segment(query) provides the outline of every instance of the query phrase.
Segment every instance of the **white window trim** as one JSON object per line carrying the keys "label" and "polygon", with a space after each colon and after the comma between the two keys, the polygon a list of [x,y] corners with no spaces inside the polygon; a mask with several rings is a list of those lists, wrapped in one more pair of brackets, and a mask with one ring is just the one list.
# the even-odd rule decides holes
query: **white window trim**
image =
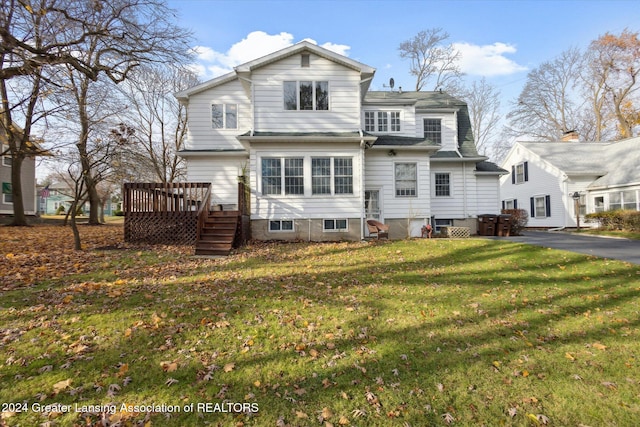
{"label": "white window trim", "polygon": [[[213,127],[213,123],[211,123],[212,130],[224,130],[226,129],[237,130],[239,125],[239,105],[236,103],[211,102],[210,107],[210,117],[212,121],[213,119],[212,115],[213,111],[213,105],[222,105],[222,127],[219,128]],[[227,105],[235,105],[236,109],[236,127],[227,127]]]}
{"label": "white window trim", "polygon": [[[282,107],[284,112],[326,112],[331,111],[331,85],[330,81],[326,80],[306,80],[284,80],[282,83]],[[313,108],[309,110],[304,110],[300,108],[300,81],[310,81],[312,84],[312,96]],[[286,109],[284,99],[284,87],[286,82],[292,82],[296,83],[296,109]],[[316,83],[323,82],[327,83],[327,92],[328,96],[327,103],[327,109],[321,110],[317,109]]]}
{"label": "white window trim", "polygon": [[[419,178],[418,180],[419,174],[419,168],[417,162],[403,161],[394,162],[393,176],[394,182],[394,197],[402,199],[411,198],[418,198],[419,196],[418,186]],[[398,164],[411,164],[415,165],[416,169],[415,185],[415,195],[397,195],[397,187],[396,168]]]}
{"label": "white window trim", "polygon": [[[295,232],[295,221],[291,219],[269,219],[268,222],[268,229],[269,233],[280,233]],[[291,222],[292,228],[290,229],[283,230],[282,227],[282,223],[285,222]],[[275,230],[271,229],[271,225],[273,222],[277,222],[281,225],[279,230]]]}
{"label": "white window trim", "polygon": [[8,205],[13,205],[13,201],[8,201],[6,200],[6,196],[10,196],[7,194],[3,194],[2,197],[3,195],[2,199],[2,203]]}
{"label": "white window trim", "polygon": [[[514,170],[515,174],[515,183],[516,185],[521,184],[528,182],[528,173],[526,170],[525,162],[520,162],[522,163],[515,164]],[[522,171],[521,173],[517,172],[519,167],[521,167]]]}
{"label": "white window trim", "polygon": [[[433,197],[436,197],[440,199],[447,198],[453,198],[454,196],[453,185],[453,173],[449,171],[434,171],[432,177]],[[436,188],[436,175],[438,175],[439,174],[447,174],[449,177],[449,195],[437,195]]]}
{"label": "white window trim", "polygon": [[[547,207],[547,203],[546,201],[547,195],[533,195],[534,203],[535,214],[534,218],[536,219],[543,218],[549,218],[550,216],[551,215],[547,216],[547,211],[550,209]],[[543,207],[544,213],[543,215],[538,215],[538,207],[537,203],[538,199],[542,199],[543,203]]]}
{"label": "white window trim", "polygon": [[[323,232],[328,232],[332,233],[337,232],[348,232],[349,228],[349,220],[344,218],[326,218],[322,220],[323,230]],[[333,229],[329,229],[325,228],[325,221],[333,221],[334,223],[334,227]],[[345,221],[345,228],[337,228],[337,222],[340,221]]]}
{"label": "white window trim", "polygon": [[[505,205],[505,209],[515,209],[515,199],[511,198],[513,199],[505,199],[504,201]],[[511,205],[511,207],[508,206],[509,202]]]}
{"label": "white window trim", "polygon": [[[339,197],[349,198],[358,197],[360,177],[357,174],[357,157],[351,153],[340,154],[336,154],[329,156],[313,153],[270,153],[265,152],[257,154],[257,163],[258,190],[261,197],[268,198],[316,198]],[[313,194],[312,172],[312,158],[331,158],[331,174],[330,176],[331,194]],[[303,159],[303,184],[304,190],[302,194],[286,194],[285,182],[286,178],[285,173],[284,159]],[[265,194],[263,185],[262,164],[262,159],[278,159],[281,163],[281,176],[280,174],[281,189],[280,193]],[[351,193],[335,193],[335,181],[336,177],[335,170],[335,159],[347,159],[351,159]]]}
{"label": "white window trim", "polygon": [[[367,132],[383,134],[397,134],[402,132],[403,124],[403,115],[401,110],[364,110],[363,122],[366,133]],[[373,114],[373,121],[374,130],[366,130],[366,117],[367,113]],[[399,130],[392,130],[392,113],[396,113],[400,116],[398,117],[399,123]],[[379,115],[383,113],[386,117],[387,130],[380,130],[380,126]]]}
{"label": "white window trim", "polygon": [[443,119],[440,117],[422,117],[422,128],[423,134],[422,134],[425,139],[427,139],[426,134],[425,123],[428,119],[429,120],[439,121],[440,127],[439,135],[440,137],[440,141],[439,143],[435,142],[434,143],[442,147],[444,138],[443,127],[444,129],[443,123]]}

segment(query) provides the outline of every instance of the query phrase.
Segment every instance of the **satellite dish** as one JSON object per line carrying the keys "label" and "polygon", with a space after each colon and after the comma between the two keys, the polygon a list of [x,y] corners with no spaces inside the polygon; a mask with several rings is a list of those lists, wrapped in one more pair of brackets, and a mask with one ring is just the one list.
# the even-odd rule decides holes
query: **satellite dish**
{"label": "satellite dish", "polygon": [[393,89],[394,87],[394,79],[392,78],[390,78],[389,83],[390,88]]}

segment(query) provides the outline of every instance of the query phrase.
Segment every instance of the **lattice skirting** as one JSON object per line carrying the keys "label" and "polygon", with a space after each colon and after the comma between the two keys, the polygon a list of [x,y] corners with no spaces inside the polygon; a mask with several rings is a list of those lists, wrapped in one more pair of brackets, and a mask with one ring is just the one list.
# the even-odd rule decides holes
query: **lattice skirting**
{"label": "lattice skirting", "polygon": [[166,244],[189,245],[195,244],[197,237],[197,212],[133,212],[126,215],[125,220],[125,241],[130,242],[141,242],[155,244]]}
{"label": "lattice skirting", "polygon": [[445,235],[450,238],[469,238],[470,236],[470,228],[468,227],[446,227]]}

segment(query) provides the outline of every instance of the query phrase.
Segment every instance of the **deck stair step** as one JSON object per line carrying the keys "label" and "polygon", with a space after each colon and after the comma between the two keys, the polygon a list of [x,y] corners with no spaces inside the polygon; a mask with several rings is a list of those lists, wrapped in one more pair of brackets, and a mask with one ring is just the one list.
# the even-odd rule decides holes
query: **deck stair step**
{"label": "deck stair step", "polygon": [[207,216],[200,231],[199,240],[196,242],[195,255],[228,255],[233,247],[240,216],[238,211],[212,211]]}

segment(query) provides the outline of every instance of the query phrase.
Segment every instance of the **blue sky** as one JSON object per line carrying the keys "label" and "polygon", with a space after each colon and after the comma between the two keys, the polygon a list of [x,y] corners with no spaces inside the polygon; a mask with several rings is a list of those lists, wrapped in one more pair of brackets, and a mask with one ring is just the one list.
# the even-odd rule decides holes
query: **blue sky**
{"label": "blue sky", "polygon": [[525,81],[527,72],[571,47],[584,47],[604,32],[619,33],[626,28],[635,31],[640,31],[640,0],[527,1],[507,0],[394,1],[356,0],[335,1],[187,0],[169,0],[169,6],[177,11],[180,25],[193,31],[199,57],[198,68],[203,79],[208,79],[229,71],[236,65],[306,39],[310,40],[378,69],[371,89],[380,90],[393,76],[396,87],[402,86],[404,90],[412,90],[416,81],[409,73],[409,62],[400,58],[397,49],[401,42],[412,37],[422,30],[438,27],[449,33],[450,39],[463,53],[463,68],[468,82],[484,77],[501,91],[503,106],[518,95]]}

